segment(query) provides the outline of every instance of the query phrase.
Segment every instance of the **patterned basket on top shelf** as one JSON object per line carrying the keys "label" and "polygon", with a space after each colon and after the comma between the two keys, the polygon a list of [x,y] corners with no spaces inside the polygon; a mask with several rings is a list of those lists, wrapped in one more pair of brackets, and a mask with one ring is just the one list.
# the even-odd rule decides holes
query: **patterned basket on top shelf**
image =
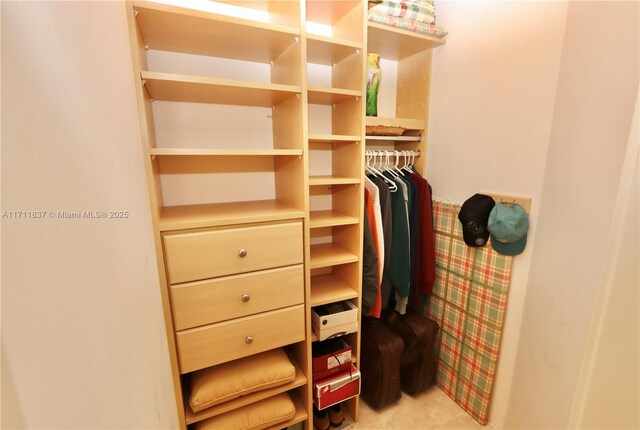
{"label": "patterned basket on top shelf", "polygon": [[371,125],[366,125],[366,135],[375,136],[400,136],[405,132],[405,128],[397,126]]}

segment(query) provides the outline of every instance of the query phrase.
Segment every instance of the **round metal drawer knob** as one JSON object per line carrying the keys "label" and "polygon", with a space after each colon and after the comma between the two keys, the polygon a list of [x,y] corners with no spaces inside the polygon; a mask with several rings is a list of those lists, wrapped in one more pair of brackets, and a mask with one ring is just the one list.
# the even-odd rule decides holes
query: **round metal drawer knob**
{"label": "round metal drawer knob", "polygon": [[250,299],[250,295],[246,293],[244,293],[241,297],[242,302],[248,302]]}
{"label": "round metal drawer knob", "polygon": [[251,344],[253,341],[253,337],[251,336],[246,336],[245,340],[246,344]]}
{"label": "round metal drawer knob", "polygon": [[241,257],[245,257],[247,255],[247,251],[244,249],[240,249],[238,253],[239,256]]}

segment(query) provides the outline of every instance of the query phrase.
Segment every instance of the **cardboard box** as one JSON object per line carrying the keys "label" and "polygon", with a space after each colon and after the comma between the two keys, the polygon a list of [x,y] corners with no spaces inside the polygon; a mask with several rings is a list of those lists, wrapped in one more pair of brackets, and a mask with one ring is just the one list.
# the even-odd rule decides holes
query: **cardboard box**
{"label": "cardboard box", "polygon": [[349,301],[343,301],[312,308],[312,323],[313,329],[320,341],[327,339],[336,337],[355,332],[358,330],[358,309],[354,304]]}
{"label": "cardboard box", "polygon": [[351,370],[330,377],[315,383],[313,393],[315,406],[321,410],[338,403],[356,396],[360,394],[361,384],[360,372],[351,364]]}
{"label": "cardboard box", "polygon": [[314,342],[312,346],[312,354],[313,358],[312,365],[312,378],[314,382],[328,377],[334,374],[347,371],[351,368],[351,346],[347,344],[344,340],[339,338],[323,341],[325,342]]}

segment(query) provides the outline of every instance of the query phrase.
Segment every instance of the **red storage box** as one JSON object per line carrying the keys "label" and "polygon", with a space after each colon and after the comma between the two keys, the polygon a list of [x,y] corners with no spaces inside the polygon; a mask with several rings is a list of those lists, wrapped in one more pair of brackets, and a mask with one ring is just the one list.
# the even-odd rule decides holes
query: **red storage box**
{"label": "red storage box", "polygon": [[351,371],[344,372],[314,383],[314,402],[319,410],[321,410],[338,403],[356,396],[360,394],[361,384],[360,372],[352,364]]}
{"label": "red storage box", "polygon": [[312,353],[313,357],[312,368],[312,378],[314,382],[324,379],[334,374],[347,371],[351,368],[351,347],[342,339],[334,339],[321,342],[314,342],[312,345]]}

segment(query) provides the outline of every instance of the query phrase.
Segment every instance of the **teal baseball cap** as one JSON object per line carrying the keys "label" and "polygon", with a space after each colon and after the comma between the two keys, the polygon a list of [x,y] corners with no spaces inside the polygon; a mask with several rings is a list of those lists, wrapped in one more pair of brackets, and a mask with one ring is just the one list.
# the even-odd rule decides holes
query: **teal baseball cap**
{"label": "teal baseball cap", "polygon": [[529,216],[521,205],[500,202],[495,205],[490,214],[488,220],[488,229],[491,235],[491,244],[494,250],[500,254],[513,256],[522,253],[525,248],[527,240],[527,234],[529,227]]}

